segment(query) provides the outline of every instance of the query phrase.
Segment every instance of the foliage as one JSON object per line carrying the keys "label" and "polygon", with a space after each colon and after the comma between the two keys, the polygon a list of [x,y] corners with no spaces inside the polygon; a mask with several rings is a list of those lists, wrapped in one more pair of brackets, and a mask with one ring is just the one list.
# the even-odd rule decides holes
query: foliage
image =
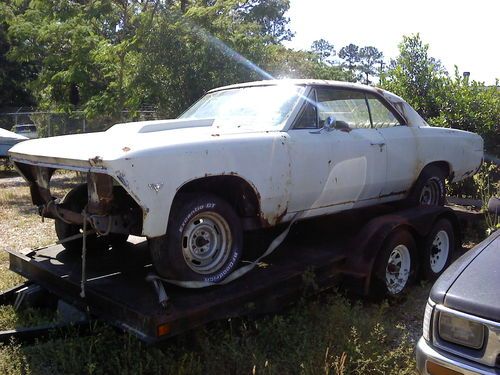
{"label": "foliage", "polygon": [[485,216],[485,226],[484,230],[489,234],[500,227],[500,223],[498,215],[488,212],[488,203],[491,197],[500,197],[500,166],[490,162],[486,162],[481,165],[480,170],[471,178],[447,185],[447,195],[476,200],[480,200],[483,204],[482,210]]}
{"label": "foliage", "polygon": [[344,60],[343,66],[347,68],[356,78],[356,80],[364,83],[368,85],[372,83],[369,77],[374,77],[380,75],[381,68],[377,69],[379,63],[381,67],[383,63],[383,53],[373,46],[358,47],[358,46],[352,43],[341,48],[339,52],[339,57]]}
{"label": "foliage", "polygon": [[375,47],[371,46],[363,47],[359,50],[360,71],[366,76],[365,84],[371,83],[369,79],[370,76],[376,76],[381,69],[376,69],[376,64],[381,64],[383,60],[383,53]]}
{"label": "foliage", "polygon": [[333,62],[333,58],[336,54],[334,45],[324,39],[314,40],[311,46],[311,51],[317,55],[320,62],[324,62],[331,63]]}
{"label": "foliage", "polygon": [[340,58],[345,60],[347,64],[348,69],[352,71],[354,71],[357,66],[357,65],[360,60],[359,51],[359,47],[356,45],[351,43],[351,44],[341,48],[339,52],[339,56]]}
{"label": "foliage", "polygon": [[4,107],[21,106],[29,106],[34,103],[34,99],[27,87],[30,81],[34,79],[36,74],[37,69],[36,64],[31,64],[7,59],[7,54],[11,47],[11,45],[7,35],[8,23],[13,17],[11,10],[7,3],[0,3],[0,108]]}
{"label": "foliage", "polygon": [[488,235],[500,227],[500,223],[498,215],[495,213],[490,213],[487,206],[490,198],[495,197],[500,198],[500,167],[492,163],[484,163],[481,168],[481,169],[473,178],[474,183],[477,188],[477,192],[483,203],[483,210],[485,213],[486,231]]}
{"label": "foliage", "polygon": [[437,103],[439,104],[439,115],[429,120],[432,123],[439,126],[450,127],[478,133],[483,136],[485,143],[485,148],[496,155],[500,155],[500,92],[498,88],[498,82],[496,86],[487,87],[482,83],[474,81],[470,82],[468,77],[462,77],[459,73],[458,68],[455,69],[455,78],[447,77],[443,78],[441,84],[442,88],[436,96]]}
{"label": "foliage", "polygon": [[384,88],[402,97],[426,119],[438,116],[439,112],[438,94],[441,88],[442,78],[446,75],[439,61],[433,58],[428,55],[429,44],[424,44],[420,38],[419,34],[409,36],[403,36],[403,40],[399,47],[399,54],[388,69],[381,77],[380,85]]}
{"label": "foliage", "polygon": [[423,43],[418,34],[410,36],[404,36],[399,48],[399,56],[394,60],[389,68],[381,77],[380,86],[401,96],[413,106],[430,124],[475,132],[484,137],[486,149],[495,155],[500,155],[500,92],[498,85],[487,87],[483,83],[474,81],[470,82],[468,77],[462,77],[456,67],[454,77],[450,77],[441,65],[439,61],[428,54],[428,45]]}
{"label": "foliage", "polygon": [[287,0],[266,0],[241,3],[235,0],[162,2],[150,0],[104,0],[97,2],[76,2],[69,0],[31,0],[25,10],[11,6],[12,14],[8,32],[12,45],[8,54],[10,59],[30,63],[38,63],[40,67],[38,77],[30,83],[40,107],[68,112],[80,107],[90,116],[101,114],[115,114],[124,109],[134,110],[149,104],[155,105],[163,114],[176,115],[208,89],[221,85],[245,80],[270,77],[249,62],[254,61],[258,64],[266,59],[268,47],[292,37],[284,14],[289,6]]}

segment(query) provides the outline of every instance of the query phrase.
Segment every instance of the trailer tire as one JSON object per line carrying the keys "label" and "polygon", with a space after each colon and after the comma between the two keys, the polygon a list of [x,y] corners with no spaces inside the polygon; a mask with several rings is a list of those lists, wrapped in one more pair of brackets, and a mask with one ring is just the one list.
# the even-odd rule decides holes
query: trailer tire
{"label": "trailer tire", "polygon": [[149,239],[149,245],[154,267],[162,277],[175,280],[188,281],[201,281],[217,283],[223,280],[236,268],[241,257],[243,244],[243,233],[240,219],[232,207],[224,200],[212,194],[183,194],[174,202],[169,220],[166,235]]}
{"label": "trailer tire", "polygon": [[390,234],[383,244],[375,261],[372,282],[372,296],[378,299],[385,298],[396,299],[405,295],[408,289],[415,281],[417,265],[416,262],[417,247],[414,239],[411,233],[404,229],[397,229],[395,233]]}
{"label": "trailer tire", "polygon": [[445,204],[445,176],[443,170],[437,166],[433,165],[429,165],[423,169],[412,190],[407,200],[411,206],[425,205],[442,206]]}
{"label": "trailer tire", "polygon": [[455,248],[455,236],[454,229],[450,221],[445,219],[438,220],[429,234],[425,239],[424,246],[422,254],[421,263],[422,278],[426,280],[434,281],[441,275],[451,262]]}
{"label": "trailer tire", "polygon": [[[95,233],[87,235],[86,246],[88,250],[105,250],[111,245],[114,249],[123,246],[126,242],[128,238],[128,234],[116,233],[111,233],[106,236],[98,236]],[[85,207],[87,203],[87,184],[79,184],[65,195],[61,203],[67,209],[77,212],[81,212]],[[69,224],[59,219],[55,219],[55,229],[58,239],[61,240],[71,236],[82,232],[82,226],[79,225]],[[74,252],[81,251],[82,249],[83,241],[82,237],[62,244],[62,245],[66,250]],[[89,225],[87,229],[91,229]]]}

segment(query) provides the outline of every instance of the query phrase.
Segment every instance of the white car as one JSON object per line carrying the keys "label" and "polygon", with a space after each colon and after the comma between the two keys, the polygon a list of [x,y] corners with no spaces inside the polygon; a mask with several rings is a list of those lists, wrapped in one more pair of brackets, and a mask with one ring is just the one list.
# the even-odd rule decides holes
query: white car
{"label": "white car", "polygon": [[14,145],[22,141],[24,141],[28,139],[28,138],[21,135],[19,135],[10,131],[0,128],[0,158],[8,158],[8,150]]}
{"label": "white car", "polygon": [[17,124],[12,127],[11,131],[17,134],[19,134],[26,137],[30,139],[38,138],[38,133],[37,128],[35,124]]}
{"label": "white car", "polygon": [[[474,174],[480,166],[483,156],[483,142],[480,136],[464,131],[431,127],[402,99],[384,90],[352,83],[308,80],[254,82],[224,87],[210,91],[177,119],[117,124],[104,132],[65,136],[27,141],[15,146],[9,153],[17,168],[30,184],[33,201],[44,216],[54,218],[57,235],[62,239],[80,233],[84,220],[100,234],[88,239],[94,247],[99,242],[116,246],[126,240],[129,234],[147,236],[154,265],[162,276],[174,279],[219,282],[234,270],[242,254],[243,230],[274,226],[291,220],[299,214],[301,219],[336,213],[341,211],[404,199],[417,204],[439,205],[444,203],[444,180],[458,181]],[[55,199],[50,192],[50,178],[55,169],[66,169],[88,172],[88,183],[76,187],[61,200]],[[64,244],[67,249],[81,249],[81,238]]]}

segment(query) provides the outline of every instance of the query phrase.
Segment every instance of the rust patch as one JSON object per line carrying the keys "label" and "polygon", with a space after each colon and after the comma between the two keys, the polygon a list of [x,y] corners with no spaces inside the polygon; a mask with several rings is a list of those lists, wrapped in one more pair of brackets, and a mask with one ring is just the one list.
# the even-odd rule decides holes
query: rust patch
{"label": "rust patch", "polygon": [[[272,227],[282,222],[285,215],[287,214],[288,210],[288,203],[282,210],[281,204],[278,204],[277,209],[277,213],[266,216],[260,215],[260,219],[262,227],[267,228]],[[260,196],[259,199],[260,201]]]}
{"label": "rust patch", "polygon": [[113,180],[111,176],[97,173],[89,173],[87,177],[88,193],[89,198],[88,205],[88,212],[93,214],[104,215],[109,213],[113,199]]}
{"label": "rust patch", "polygon": [[95,156],[94,158],[90,158],[89,161],[89,162],[91,165],[92,166],[101,166],[103,161],[103,158],[100,156]]}
{"label": "rust patch", "polygon": [[402,191],[392,192],[390,193],[382,195],[379,195],[379,199],[382,198],[398,195],[400,195],[406,193],[406,190]]}

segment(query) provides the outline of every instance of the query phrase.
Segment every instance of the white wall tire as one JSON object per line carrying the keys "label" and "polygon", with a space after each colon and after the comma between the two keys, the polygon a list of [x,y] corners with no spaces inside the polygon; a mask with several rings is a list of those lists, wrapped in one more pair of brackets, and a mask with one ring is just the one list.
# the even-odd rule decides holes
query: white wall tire
{"label": "white wall tire", "polygon": [[185,194],[179,198],[172,210],[170,217],[166,235],[148,240],[154,267],[161,276],[165,278],[184,281],[203,281],[216,283],[222,281],[236,269],[242,254],[243,234],[240,219],[232,207],[224,200],[211,194]]}

